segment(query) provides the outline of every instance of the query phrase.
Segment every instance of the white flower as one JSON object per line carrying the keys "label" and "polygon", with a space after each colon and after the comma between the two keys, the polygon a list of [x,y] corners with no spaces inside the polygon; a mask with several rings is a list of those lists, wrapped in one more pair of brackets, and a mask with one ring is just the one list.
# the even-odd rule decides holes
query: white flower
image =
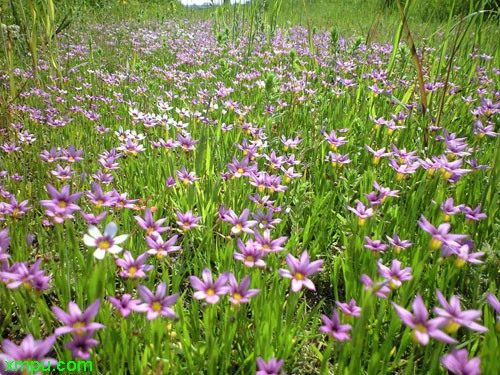
{"label": "white flower", "polygon": [[117,230],[117,225],[113,222],[107,224],[103,236],[100,231],[96,227],[92,225],[89,227],[88,234],[85,234],[83,239],[84,243],[88,246],[97,248],[94,253],[94,256],[98,259],[103,259],[106,253],[116,254],[122,251],[122,248],[116,245],[123,243],[129,236],[126,234],[115,237]]}

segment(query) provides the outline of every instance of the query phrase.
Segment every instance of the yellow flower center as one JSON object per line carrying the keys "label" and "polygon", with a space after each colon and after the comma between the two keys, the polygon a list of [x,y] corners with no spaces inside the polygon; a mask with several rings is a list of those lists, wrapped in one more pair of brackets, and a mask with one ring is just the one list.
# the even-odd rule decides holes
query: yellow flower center
{"label": "yellow flower center", "polygon": [[85,327],[85,324],[81,322],[75,322],[72,326],[72,327],[77,329],[76,332],[78,335],[82,335],[86,332],[84,330],[78,329]]}
{"label": "yellow flower center", "polygon": [[454,321],[450,320],[445,327],[445,329],[448,333],[452,333],[457,332],[461,325]]}
{"label": "yellow flower center", "polygon": [[58,203],[58,207],[63,208],[67,206],[67,203],[63,201],[61,201]]}
{"label": "yellow flower center", "polygon": [[111,245],[109,241],[103,240],[98,243],[98,248],[105,249],[109,249],[107,248],[111,247]]}
{"label": "yellow flower center", "polygon": [[432,238],[430,242],[430,245],[431,249],[435,250],[439,249],[442,244],[442,241],[438,240],[439,239]]}
{"label": "yellow flower center", "polygon": [[420,323],[415,326],[415,330],[416,330],[422,333],[426,333],[427,332],[427,328]]}
{"label": "yellow flower center", "polygon": [[210,296],[215,294],[214,290],[212,289],[208,289],[206,292],[206,294]]}
{"label": "yellow flower center", "polygon": [[294,278],[298,280],[304,280],[305,278],[305,276],[301,273],[295,273],[295,274]]}
{"label": "yellow flower center", "polygon": [[137,272],[137,268],[135,267],[130,267],[128,271],[129,271],[129,276],[130,278],[134,278],[135,276],[135,272]]}
{"label": "yellow flower center", "polygon": [[233,296],[234,299],[239,301],[239,300],[243,299],[242,298],[241,294],[237,293],[234,293]]}
{"label": "yellow flower center", "polygon": [[162,306],[160,302],[157,301],[152,304],[152,309],[155,311],[160,311],[162,308]]}
{"label": "yellow flower center", "polygon": [[250,262],[254,262],[254,260],[255,260],[253,256],[247,256],[245,259],[245,260]]}
{"label": "yellow flower center", "polygon": [[237,171],[237,172],[241,174],[245,172],[244,171],[242,168],[238,168]]}

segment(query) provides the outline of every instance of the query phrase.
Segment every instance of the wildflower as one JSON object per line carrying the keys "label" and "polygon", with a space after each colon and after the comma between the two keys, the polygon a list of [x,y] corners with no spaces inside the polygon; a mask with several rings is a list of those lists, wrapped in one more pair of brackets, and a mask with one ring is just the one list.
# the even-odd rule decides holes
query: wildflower
{"label": "wildflower", "polygon": [[414,339],[425,346],[429,343],[429,336],[439,341],[451,344],[456,344],[457,341],[440,330],[438,329],[443,323],[443,319],[439,317],[428,321],[428,312],[420,295],[417,294],[412,304],[412,307],[414,315],[405,309],[393,302],[391,302],[404,324],[412,328],[413,330]]}
{"label": "wildflower", "polygon": [[471,247],[467,244],[461,244],[458,246],[450,246],[451,253],[456,255],[457,257],[455,264],[458,267],[463,267],[467,261],[468,263],[479,264],[485,263],[477,258],[483,256],[486,252],[477,252],[471,253],[470,251]]}
{"label": "wildflower", "polygon": [[[0,354],[0,372],[8,374],[24,374],[41,375],[43,371],[48,371],[57,364],[58,360],[44,356],[50,352],[55,342],[56,338],[53,334],[44,340],[35,340],[31,334],[28,334],[23,340],[19,346],[6,339],[2,341],[2,348],[4,353]],[[15,371],[10,371],[6,365],[7,363],[12,364],[14,361],[19,367],[19,361],[21,368],[17,367]],[[35,370],[32,366],[35,361],[40,363],[40,367]],[[29,363],[28,367],[24,372],[24,363]]]}
{"label": "wildflower", "polygon": [[61,157],[61,152],[57,150],[53,145],[50,150],[50,151],[45,150],[40,154],[40,158],[43,160],[48,162],[51,163],[57,160],[59,160],[60,155]]}
{"label": "wildflower", "polygon": [[148,237],[157,236],[161,233],[166,231],[170,229],[170,227],[162,227],[162,224],[168,219],[164,218],[160,219],[155,222],[153,218],[152,213],[150,208],[146,208],[145,213],[145,219],[143,219],[139,216],[134,216],[134,218],[138,223],[140,227],[146,231],[146,236]]}
{"label": "wildflower", "polygon": [[[262,358],[258,357],[257,358],[257,364],[258,370],[255,375],[280,375],[280,370],[283,364],[283,360],[279,360],[278,362],[276,358],[272,358],[266,363]],[[281,375],[285,375],[283,371],[281,371]]]}
{"label": "wildflower", "polygon": [[443,220],[447,223],[450,219],[450,216],[455,214],[461,211],[464,206],[465,205],[462,205],[454,206],[453,198],[449,198],[443,203],[442,203],[440,207],[443,212],[444,216]]}
{"label": "wildflower", "polygon": [[360,316],[361,311],[361,307],[357,306],[354,298],[351,298],[351,299],[348,304],[337,301],[335,302],[336,304],[340,309],[342,313],[348,316],[351,316],[356,317]]}
{"label": "wildflower", "polygon": [[380,262],[377,263],[378,270],[380,275],[386,279],[390,279],[389,286],[393,289],[399,288],[402,284],[403,281],[408,281],[412,279],[412,274],[411,276],[412,267],[407,267],[401,270],[401,263],[397,259],[393,259],[391,265],[390,269],[384,265]]}
{"label": "wildflower", "polygon": [[250,268],[254,266],[262,268],[267,264],[261,259],[265,254],[265,253],[261,251],[258,243],[250,239],[244,244],[242,240],[238,237],[237,245],[241,252],[242,253],[234,252],[233,257],[237,260],[243,261],[245,265]]}
{"label": "wildflower", "polygon": [[83,152],[83,150],[76,150],[74,145],[70,143],[67,150],[63,148],[62,150],[61,148],[62,156],[59,157],[60,160],[64,160],[73,163],[77,161],[80,161],[85,160],[80,156]]}
{"label": "wildflower", "polygon": [[355,209],[347,205],[347,209],[351,211],[357,215],[358,217],[358,223],[361,227],[362,226],[364,225],[367,218],[373,216],[374,212],[372,208],[369,208],[365,207],[361,201],[357,200],[357,204]]}
{"label": "wildflower", "polygon": [[114,191],[110,191],[105,193],[103,193],[101,186],[95,182],[91,182],[91,191],[86,191],[85,194],[90,200],[97,208],[106,207],[110,207],[114,205],[117,201],[117,199]]}
{"label": "wildflower", "polygon": [[47,190],[52,198],[51,200],[42,200],[38,203],[46,208],[45,214],[53,218],[56,223],[62,223],[66,219],[74,219],[73,213],[80,210],[80,207],[74,203],[81,197],[82,192],[70,194],[70,185],[65,185],[59,193],[51,184],[47,184]]}
{"label": "wildflower", "polygon": [[492,293],[490,293],[486,298],[487,302],[493,307],[498,315],[497,316],[497,322],[496,327],[497,331],[500,331],[500,302],[496,296]]}
{"label": "wildflower", "polygon": [[148,254],[155,255],[160,259],[167,255],[171,252],[180,250],[182,248],[179,246],[174,246],[174,245],[178,238],[178,235],[175,235],[167,241],[163,241],[163,238],[159,235],[157,236],[147,236],[146,241],[149,248],[147,252]]}
{"label": "wildflower", "polygon": [[312,281],[307,277],[323,269],[319,267],[323,264],[324,260],[318,260],[313,262],[309,262],[309,256],[306,250],[304,251],[299,259],[297,259],[288,253],[286,256],[286,260],[288,265],[292,271],[291,272],[285,269],[279,269],[278,272],[283,278],[292,278],[291,285],[292,291],[296,293],[302,289],[302,286],[314,291],[315,287]]}
{"label": "wildflower", "polygon": [[127,318],[131,311],[137,311],[138,307],[141,303],[140,299],[133,300],[131,294],[122,294],[121,298],[117,298],[109,296],[107,298],[113,306],[119,310],[122,317]]}
{"label": "wildflower", "polygon": [[89,359],[91,355],[90,350],[99,343],[98,341],[93,338],[93,330],[82,335],[73,335],[72,340],[64,344],[67,349],[71,350],[73,359],[77,358],[81,358],[85,360]]}
{"label": "wildflower", "polygon": [[265,214],[259,209],[257,209],[255,214],[253,213],[251,214],[252,216],[259,225],[259,228],[264,229],[264,228],[268,228],[275,229],[274,224],[278,224],[283,220],[279,218],[272,218],[272,215],[274,211],[273,209],[269,209]]}
{"label": "wildflower", "polygon": [[335,309],[332,314],[332,318],[329,318],[325,315],[320,315],[324,325],[320,327],[320,331],[329,334],[334,338],[340,341],[347,341],[351,340],[350,334],[346,333],[352,330],[352,326],[348,324],[342,325],[337,310]]}
{"label": "wildflower", "polygon": [[49,288],[48,284],[51,279],[51,276],[45,276],[45,270],[40,270],[41,263],[41,259],[39,259],[32,265],[28,267],[28,262],[14,263],[10,269],[0,272],[0,278],[6,280],[7,288],[10,289],[15,289],[22,285],[29,290],[33,289],[40,290],[44,290]]}
{"label": "wildflower", "polygon": [[249,208],[244,209],[239,217],[235,214],[233,210],[229,209],[225,214],[222,220],[230,223],[234,226],[231,228],[231,232],[236,235],[242,232],[249,234],[253,234],[253,230],[251,228],[257,224],[257,221],[252,220],[248,220],[249,212]]}
{"label": "wildflower", "polygon": [[117,230],[117,225],[113,222],[106,225],[104,235],[102,235],[100,231],[96,227],[92,225],[89,227],[88,234],[85,234],[83,239],[84,243],[88,246],[97,248],[94,253],[94,256],[98,259],[103,259],[106,253],[116,254],[122,251],[121,247],[117,246],[125,241],[128,237],[128,235],[124,235],[116,236]]}
{"label": "wildflower", "polygon": [[231,295],[229,301],[234,305],[238,305],[241,303],[248,303],[250,298],[258,294],[261,291],[258,289],[249,289],[250,283],[250,275],[245,276],[238,285],[237,281],[235,277],[232,273],[229,273],[228,280],[227,293]]}
{"label": "wildflower", "polygon": [[10,197],[10,204],[5,204],[5,206],[6,212],[12,214],[13,217],[18,217],[19,215],[23,215],[27,213],[32,207],[27,207],[28,203],[28,199],[18,203],[16,199],[12,194]]}
{"label": "wildflower", "polygon": [[407,248],[413,245],[412,244],[409,240],[401,240],[397,234],[398,233],[394,233],[393,238],[390,237],[386,235],[386,237],[390,244],[395,247],[396,251],[396,253],[400,253],[401,249]]}
{"label": "wildflower", "polygon": [[169,307],[175,304],[179,296],[179,292],[165,298],[166,288],[166,283],[162,282],[158,286],[154,295],[146,286],[141,285],[138,287],[138,291],[144,303],[137,307],[136,311],[147,312],[147,320],[155,320],[159,314],[169,318],[177,318],[175,311]]}
{"label": "wildflower", "polygon": [[214,283],[211,271],[206,267],[202,272],[202,277],[203,281],[195,276],[191,276],[189,277],[192,287],[197,290],[192,297],[199,300],[204,299],[207,303],[212,304],[216,304],[219,300],[221,295],[224,295],[228,293],[228,290],[225,286],[227,282],[229,277],[227,273],[221,273],[218,278]]}
{"label": "wildflower", "polygon": [[469,207],[465,206],[462,211],[465,213],[465,217],[467,220],[474,221],[478,221],[484,218],[488,218],[486,214],[480,212],[481,210],[481,205],[478,205],[477,207],[473,209]]}
{"label": "wildflower", "polygon": [[470,360],[468,360],[468,354],[466,349],[457,350],[456,348],[453,348],[451,353],[445,356],[440,358],[440,361],[445,368],[451,373],[457,375],[477,375],[481,374],[480,365],[480,357],[474,357]]}
{"label": "wildflower", "polygon": [[124,208],[131,209],[136,209],[135,203],[140,200],[138,199],[127,199],[127,197],[128,193],[126,192],[121,194],[115,189],[113,189],[111,193],[113,193],[115,200],[113,204],[116,208],[120,209]]}
{"label": "wildflower", "polygon": [[450,234],[448,233],[451,227],[450,224],[446,223],[440,224],[438,228],[436,228],[421,214],[421,221],[417,222],[420,227],[425,231],[430,234],[431,234],[432,238],[430,244],[431,249],[436,250],[444,243],[450,246],[459,246],[458,241],[467,237],[467,235],[455,234]]}
{"label": "wildflower", "polygon": [[227,164],[227,166],[233,177],[238,178],[242,176],[249,177],[253,173],[257,172],[257,163],[250,163],[250,156],[245,156],[240,163],[234,156],[231,163]]}
{"label": "wildflower", "polygon": [[475,320],[479,319],[481,315],[481,310],[468,310],[462,311],[458,297],[452,295],[449,304],[441,292],[436,288],[436,294],[439,302],[443,308],[435,307],[434,312],[446,321],[445,330],[449,333],[454,333],[462,326],[466,327],[472,330],[480,332],[487,332],[487,328],[476,323]]}
{"label": "wildflower", "polygon": [[265,253],[281,251],[286,250],[281,246],[287,239],[286,235],[273,240],[271,240],[271,235],[269,229],[265,229],[262,236],[255,228],[254,233],[255,240],[260,251]]}
{"label": "wildflower", "polygon": [[175,211],[179,220],[175,222],[185,231],[186,231],[190,229],[200,227],[196,223],[201,220],[201,216],[198,217],[194,216],[191,210],[189,210],[184,214],[179,211]]}
{"label": "wildflower", "polygon": [[0,232],[0,262],[2,262],[7,259],[10,258],[10,254],[5,253],[9,248],[9,244],[11,239],[12,238],[8,237],[9,232],[9,228],[6,228],[1,231]]}
{"label": "wildflower", "polygon": [[149,254],[147,252],[142,254],[135,259],[134,259],[129,251],[125,251],[123,260],[120,258],[116,260],[116,265],[124,269],[118,274],[123,278],[127,278],[131,279],[138,278],[143,278],[147,276],[144,274],[154,268],[152,265],[146,265],[144,264]]}
{"label": "wildflower", "polygon": [[189,174],[184,166],[182,166],[181,171],[176,171],[176,173],[180,181],[185,185],[191,185],[196,181],[201,179],[197,177],[196,178],[195,172],[189,172]]}
{"label": "wildflower", "polygon": [[58,307],[52,305],[51,309],[56,318],[66,325],[56,328],[55,333],[56,336],[63,335],[67,333],[73,333],[77,335],[83,335],[88,332],[92,332],[96,330],[105,328],[105,326],[96,322],[90,322],[98,313],[100,305],[100,299],[97,299],[82,313],[78,305],[71,301],[68,304],[68,314]]}
{"label": "wildflower", "polygon": [[361,274],[361,281],[365,286],[365,291],[369,291],[373,292],[375,296],[380,297],[386,299],[388,294],[392,291],[390,289],[387,285],[389,281],[374,283],[370,277],[365,274]]}
{"label": "wildflower", "polygon": [[380,240],[371,240],[368,236],[364,236],[367,243],[362,247],[374,251],[374,255],[377,255],[378,252],[382,252],[386,250],[389,246],[390,245],[385,244]]}
{"label": "wildflower", "polygon": [[89,225],[98,225],[107,214],[107,211],[105,211],[100,214],[96,217],[93,213],[87,214],[81,211],[79,212]]}

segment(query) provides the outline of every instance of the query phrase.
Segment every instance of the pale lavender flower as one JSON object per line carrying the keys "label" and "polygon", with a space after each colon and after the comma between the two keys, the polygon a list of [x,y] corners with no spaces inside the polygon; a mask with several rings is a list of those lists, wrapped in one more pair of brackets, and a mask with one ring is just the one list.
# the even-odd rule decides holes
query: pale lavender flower
{"label": "pale lavender flower", "polygon": [[231,272],[228,276],[228,281],[227,292],[230,296],[229,300],[232,304],[237,305],[244,303],[248,303],[250,298],[258,294],[261,291],[258,289],[249,289],[250,283],[250,275],[244,276],[239,285],[235,277]]}
{"label": "pale lavender flower", "polygon": [[135,311],[147,312],[147,319],[152,320],[156,319],[160,315],[170,318],[176,319],[177,317],[174,311],[170,306],[174,305],[179,297],[179,293],[176,293],[170,296],[165,297],[166,291],[166,281],[158,285],[155,295],[145,286],[141,285],[138,287],[138,291],[144,303],[137,307]]}
{"label": "pale lavender flower", "polygon": [[452,296],[449,303],[438,289],[436,289],[436,294],[439,302],[443,308],[435,307],[434,312],[440,317],[444,318],[446,322],[445,330],[449,333],[454,333],[462,326],[478,332],[485,332],[489,330],[487,328],[475,322],[475,320],[479,319],[481,315],[481,310],[468,310],[462,311],[458,297]]}
{"label": "pale lavender flower", "polygon": [[123,294],[120,298],[116,298],[109,295],[107,298],[113,306],[119,310],[122,317],[127,318],[131,311],[136,311],[141,302],[139,299],[133,300],[131,294]]}
{"label": "pale lavender flower", "polygon": [[443,318],[435,318],[428,321],[428,312],[420,295],[417,294],[412,304],[413,314],[395,303],[391,302],[403,323],[413,329],[414,338],[424,346],[429,343],[429,338],[431,337],[439,341],[451,344],[456,344],[457,341],[440,330],[439,329],[443,324]]}
{"label": "pale lavender flower", "polygon": [[92,332],[96,330],[105,328],[105,326],[96,322],[90,322],[98,313],[100,305],[100,299],[96,299],[83,313],[75,302],[70,301],[68,305],[68,314],[58,307],[52,305],[51,309],[56,318],[66,325],[56,328],[55,335],[59,336],[68,333],[73,333],[77,335],[83,335],[88,332]]}
{"label": "pale lavender flower", "polygon": [[445,356],[440,358],[440,361],[445,368],[451,373],[455,375],[477,375],[481,374],[480,365],[480,357],[474,357],[470,360],[468,360],[468,354],[466,349],[457,350],[456,348],[453,348],[451,353]]}
{"label": "pale lavender flower", "polygon": [[[48,371],[57,364],[57,360],[49,357],[45,357],[51,350],[55,342],[56,338],[53,334],[44,340],[35,340],[31,334],[28,334],[23,340],[19,346],[6,339],[2,341],[2,348],[4,353],[0,353],[0,372],[3,374],[22,375],[26,374],[41,375],[43,371]],[[40,366],[37,370],[32,367],[26,368],[33,365],[35,361],[39,362]],[[13,371],[8,369],[9,367],[17,370]],[[18,362],[22,362],[15,365],[14,367],[14,362]],[[25,366],[25,362],[29,364],[29,366]]]}
{"label": "pale lavender flower", "polygon": [[350,334],[346,333],[352,330],[352,326],[348,324],[342,325],[337,310],[335,309],[332,314],[331,319],[324,315],[320,315],[324,325],[320,327],[320,331],[329,334],[334,338],[340,341],[347,341],[351,340]]}
{"label": "pale lavender flower", "polygon": [[197,290],[192,297],[199,300],[204,299],[207,303],[214,304],[218,302],[221,296],[227,294],[228,292],[227,288],[225,287],[229,277],[227,273],[221,273],[218,278],[214,283],[211,271],[206,267],[202,272],[202,277],[203,281],[198,278],[199,277],[193,276],[189,277],[192,287]]}
{"label": "pale lavender flower", "polygon": [[324,261],[321,259],[313,262],[309,262],[309,256],[306,250],[304,250],[299,260],[288,253],[286,256],[287,263],[291,270],[281,269],[278,270],[279,275],[285,278],[292,278],[291,285],[292,291],[296,293],[300,291],[303,286],[311,290],[315,291],[315,284],[307,277],[324,269],[320,268]]}

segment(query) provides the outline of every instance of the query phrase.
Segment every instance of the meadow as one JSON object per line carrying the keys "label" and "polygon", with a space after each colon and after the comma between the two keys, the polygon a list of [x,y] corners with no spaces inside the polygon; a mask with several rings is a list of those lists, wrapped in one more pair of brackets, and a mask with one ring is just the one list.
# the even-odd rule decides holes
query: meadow
{"label": "meadow", "polygon": [[0,374],[24,374],[7,366],[14,361],[39,361],[56,370],[57,361],[91,360],[93,374],[258,374],[370,374],[500,375],[500,110],[500,25],[497,12],[474,6],[432,17],[419,13],[418,2],[382,7],[378,1],[258,1],[248,5],[188,9],[176,4],[117,2],[105,7],[87,6],[70,9],[53,0],[28,1],[25,8],[15,1],[2,3],[0,90]]}

